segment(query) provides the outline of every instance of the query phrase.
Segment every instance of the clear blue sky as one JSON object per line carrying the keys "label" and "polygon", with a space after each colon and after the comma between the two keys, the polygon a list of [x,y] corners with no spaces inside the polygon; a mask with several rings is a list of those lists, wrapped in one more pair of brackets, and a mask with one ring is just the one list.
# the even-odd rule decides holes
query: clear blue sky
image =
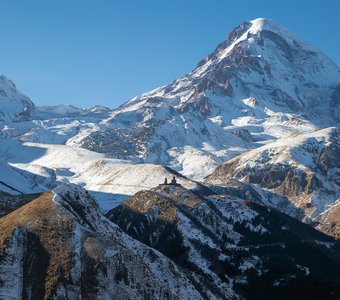
{"label": "clear blue sky", "polygon": [[100,104],[113,108],[136,95],[167,83],[192,70],[197,62],[213,50],[239,22],[260,17],[271,18],[284,25],[294,32],[303,40],[319,48],[340,66],[340,0],[330,0],[243,1],[213,0],[134,0],[92,0],[2,0],[0,4],[0,73],[13,80],[21,91],[30,97],[37,105],[68,104],[84,107]]}

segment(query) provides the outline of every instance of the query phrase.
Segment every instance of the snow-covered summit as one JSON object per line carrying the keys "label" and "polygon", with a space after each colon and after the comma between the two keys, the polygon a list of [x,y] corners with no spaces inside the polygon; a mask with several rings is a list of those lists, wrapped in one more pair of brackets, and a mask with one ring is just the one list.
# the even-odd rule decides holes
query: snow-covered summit
{"label": "snow-covered summit", "polygon": [[304,43],[282,26],[269,19],[256,19],[249,22],[244,22],[237,26],[213,52],[201,61],[193,71],[169,84],[134,98],[115,110],[102,124],[108,127],[93,131],[79,142],[81,146],[116,157],[132,159],[137,161],[167,164],[186,175],[195,178],[201,178],[208,174],[215,166],[235,155],[280,137],[338,124],[340,117],[340,69],[328,58],[318,50]]}
{"label": "snow-covered summit", "polygon": [[36,108],[33,103],[29,98],[18,91],[14,83],[1,74],[0,77],[0,124],[4,122],[21,121],[27,120],[30,116],[31,112]]}
{"label": "snow-covered summit", "polygon": [[[170,84],[133,98],[114,113],[113,117],[122,110],[127,111],[136,110],[144,106],[175,106],[179,108],[187,107],[187,103],[196,102],[204,96],[209,97],[209,93],[219,96],[232,98],[239,102],[251,96],[257,100],[261,100],[261,105],[277,111],[300,113],[307,108],[311,117],[320,116],[319,105],[315,103],[315,98],[326,98],[330,99],[335,88],[340,82],[340,69],[319,50],[303,42],[287,29],[270,19],[259,18],[249,22],[244,22],[237,26],[219,46],[209,55],[199,62],[196,68],[185,76],[176,80]],[[204,105],[206,110],[217,105],[216,100],[208,105]],[[329,102],[328,109],[322,104],[323,114],[329,116]],[[217,108],[225,110],[225,106]]]}
{"label": "snow-covered summit", "polygon": [[300,41],[298,37],[288,29],[275,21],[275,20],[267,18],[258,18],[250,21],[251,25],[250,29],[249,27],[249,32],[255,34],[261,31],[266,30],[274,32],[280,35],[285,38],[287,42],[291,42],[295,40]]}
{"label": "snow-covered summit", "polygon": [[[229,55],[233,54],[234,49],[241,45],[244,49],[250,51],[241,54],[252,55],[259,58],[263,58],[266,62],[279,63],[277,53],[283,55],[285,60],[281,69],[283,72],[285,68],[290,67],[288,63],[298,64],[303,71],[308,71],[307,68],[314,64],[314,68],[309,74],[308,80],[316,80],[323,79],[327,85],[332,84],[339,84],[339,68],[327,57],[319,50],[303,42],[293,33],[283,26],[270,19],[259,18],[248,22],[244,22],[237,27],[230,33],[225,41],[219,45],[213,53],[206,58],[208,66],[212,63],[220,62]],[[318,78],[313,78],[315,74]]]}

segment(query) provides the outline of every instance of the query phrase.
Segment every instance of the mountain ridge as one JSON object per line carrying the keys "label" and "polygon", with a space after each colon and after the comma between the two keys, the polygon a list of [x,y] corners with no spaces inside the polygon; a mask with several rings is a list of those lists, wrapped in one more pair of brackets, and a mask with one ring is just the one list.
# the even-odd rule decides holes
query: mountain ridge
{"label": "mountain ridge", "polygon": [[35,106],[29,98],[18,91],[14,83],[1,74],[0,77],[0,127],[4,123],[15,121],[25,121],[29,119],[31,114],[35,109]]}
{"label": "mountain ridge", "polygon": [[[276,22],[263,18],[239,24],[212,53],[198,63],[193,71],[169,84],[133,98],[115,110],[98,106],[88,109],[64,105],[42,107],[36,106],[15,89],[14,84],[1,76],[0,81],[0,298],[13,299],[105,298],[130,299],[259,299],[316,297],[335,299],[339,296],[339,239],[340,151],[340,69],[318,50],[305,44]],[[167,184],[164,179],[176,176],[178,184]],[[1,93],[1,86],[8,88],[7,96]]]}
{"label": "mountain ridge", "polygon": [[58,299],[62,298],[71,299],[77,299],[81,297],[85,299],[101,299],[105,298],[126,299],[143,299],[147,298],[172,299],[184,298],[193,299],[203,299],[193,285],[190,278],[171,261],[158,252],[142,244],[123,233],[117,226],[105,218],[99,210],[95,202],[86,191],[76,185],[65,185],[43,194],[35,199],[0,219],[0,267],[2,271],[0,277],[0,296],[9,299]]}
{"label": "mountain ridge", "polygon": [[[131,99],[114,111],[110,118],[102,122],[107,125],[107,129],[99,133],[93,132],[81,141],[80,146],[122,158],[135,159],[140,161],[167,164],[191,178],[197,172],[199,179],[207,175],[220,163],[257,145],[292,133],[315,130],[319,127],[326,127],[337,122],[337,112],[339,104],[337,87],[340,82],[340,69],[320,52],[302,43],[275,22],[264,19],[258,19],[251,22],[246,22],[235,28],[227,38],[191,72],[169,84]],[[213,167],[200,166],[191,170],[185,166],[189,156],[195,156]],[[114,143],[123,144],[122,138],[131,140],[131,144],[119,150]],[[104,147],[96,147],[96,141],[112,145]],[[274,25],[275,32],[284,33],[283,37],[268,29]],[[235,137],[234,133],[240,131],[245,133]],[[154,156],[154,152],[162,152],[162,156]],[[136,136],[126,128],[132,129],[137,132]],[[176,136],[176,141],[170,138]]]}

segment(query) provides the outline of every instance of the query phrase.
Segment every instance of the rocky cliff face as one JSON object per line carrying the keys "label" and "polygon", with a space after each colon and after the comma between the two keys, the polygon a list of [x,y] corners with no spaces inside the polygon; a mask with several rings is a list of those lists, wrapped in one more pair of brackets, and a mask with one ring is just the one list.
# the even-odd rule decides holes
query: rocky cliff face
{"label": "rocky cliff face", "polygon": [[[340,194],[339,183],[339,172],[340,138],[339,132],[335,127],[279,140],[275,142],[241,155],[221,165],[208,178],[208,182],[221,185],[228,184],[231,178],[240,181],[248,183],[262,195],[262,201],[290,214],[300,218],[318,228],[323,229],[333,227],[332,232],[337,237],[339,233],[339,224],[335,225],[336,220],[331,216],[328,220],[329,212],[337,207]],[[282,197],[287,200],[285,205],[282,201]],[[268,198],[268,190],[273,194]]]}
{"label": "rocky cliff face", "polygon": [[295,298],[324,292],[329,296],[339,292],[335,281],[327,281],[340,270],[336,259],[335,250],[331,250],[334,243],[331,238],[292,218],[273,209],[251,201],[244,201],[231,196],[223,195],[200,197],[180,186],[170,186],[162,185],[152,190],[140,192],[107,214],[108,218],[117,224],[129,235],[158,250],[185,269],[193,273],[195,278],[205,286],[205,296],[208,300],[213,295],[218,295],[218,298],[229,299],[230,295],[226,293],[231,288],[239,295],[248,299],[272,299],[286,295],[293,291]]}

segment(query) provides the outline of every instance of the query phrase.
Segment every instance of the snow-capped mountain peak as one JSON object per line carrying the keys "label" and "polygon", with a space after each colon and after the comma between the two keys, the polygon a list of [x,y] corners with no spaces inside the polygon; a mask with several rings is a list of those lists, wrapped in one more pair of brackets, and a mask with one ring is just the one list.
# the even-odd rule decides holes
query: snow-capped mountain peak
{"label": "snow-capped mountain peak", "polygon": [[[221,62],[228,57],[235,58],[248,57],[248,61],[255,67],[256,61],[265,61],[268,63],[273,63],[282,64],[281,71],[290,67],[289,64],[298,64],[302,70],[308,72],[307,68],[314,67],[309,74],[308,80],[316,80],[325,79],[323,75],[326,75],[326,83],[339,84],[339,68],[328,58],[317,49],[301,41],[298,37],[283,26],[270,19],[259,18],[248,22],[243,22],[238,26],[228,35],[227,39],[218,46],[213,53],[200,62],[192,74],[195,76],[201,76],[203,72],[209,71],[209,66],[213,66]],[[315,74],[318,78],[313,78]],[[242,64],[247,62],[243,60]],[[284,59],[282,62],[282,55]],[[249,57],[253,58],[251,61]]]}
{"label": "snow-capped mountain peak", "polygon": [[[137,110],[144,106],[182,106],[189,102],[200,100],[202,96],[208,96],[206,92],[211,92],[218,96],[228,96],[237,100],[247,98],[249,94],[254,94],[254,98],[264,98],[273,109],[272,102],[276,100],[281,102],[293,112],[301,112],[305,106],[310,106],[309,100],[321,89],[335,88],[340,82],[340,70],[333,62],[317,49],[303,42],[287,29],[270,19],[261,18],[251,21],[244,22],[232,30],[228,37],[209,55],[199,62],[197,66],[193,71],[169,84],[131,99],[113,114],[112,118],[123,110]],[[304,91],[301,85],[308,89],[308,95],[301,95]],[[266,91],[274,92],[274,95],[264,95]],[[250,85],[254,86],[261,91],[255,91]],[[281,94],[278,90],[284,90],[285,95]],[[269,99],[282,97],[287,99]],[[312,88],[317,91],[309,92]]]}
{"label": "snow-capped mountain peak", "polygon": [[[340,120],[340,69],[328,58],[318,50],[300,41],[294,34],[273,20],[261,18],[242,23],[231,31],[227,38],[209,55],[198,63],[193,71],[169,84],[134,98],[115,110],[103,123],[108,129],[92,133],[81,141],[81,145],[92,150],[104,152],[115,157],[167,164],[190,177],[201,178],[208,174],[216,165],[235,155],[274,139],[294,133],[315,130],[319,127],[332,126]],[[98,143],[105,146],[97,147]]]}
{"label": "snow-capped mountain peak", "polygon": [[0,77],[0,126],[2,122],[21,121],[27,120],[30,116],[31,112],[36,108],[29,98],[18,91],[14,83],[1,74]]}
{"label": "snow-capped mountain peak", "polygon": [[251,26],[248,31],[256,35],[256,33],[264,30],[268,30],[276,33],[280,35],[286,37],[284,38],[289,40],[288,41],[298,40],[298,38],[291,32],[286,28],[278,23],[272,19],[266,18],[258,18],[251,21],[250,20]]}

